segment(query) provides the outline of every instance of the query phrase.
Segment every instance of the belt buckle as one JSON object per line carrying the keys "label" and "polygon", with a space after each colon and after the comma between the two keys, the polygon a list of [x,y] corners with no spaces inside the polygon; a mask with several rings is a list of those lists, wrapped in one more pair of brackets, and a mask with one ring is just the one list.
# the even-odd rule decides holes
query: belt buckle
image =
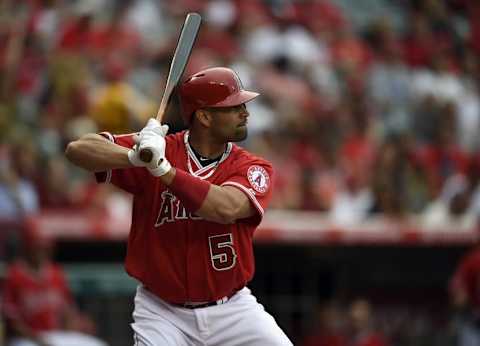
{"label": "belt buckle", "polygon": [[203,308],[211,306],[220,305],[225,304],[229,299],[228,295],[223,297],[215,301],[208,302],[200,304],[198,304],[184,303],[183,306],[185,308],[192,309]]}
{"label": "belt buckle", "polygon": [[195,309],[210,306],[211,302],[207,302],[208,303],[197,304],[185,303],[184,302],[183,307],[189,309]]}

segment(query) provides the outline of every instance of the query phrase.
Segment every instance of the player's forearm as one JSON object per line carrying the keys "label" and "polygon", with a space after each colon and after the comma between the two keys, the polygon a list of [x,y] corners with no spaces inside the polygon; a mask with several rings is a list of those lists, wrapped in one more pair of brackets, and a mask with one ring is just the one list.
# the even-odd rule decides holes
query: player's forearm
{"label": "player's forearm", "polygon": [[127,154],[129,149],[118,145],[109,141],[100,135],[94,134],[88,134],[77,140],[70,142],[67,147],[65,153],[67,158],[76,165],[92,172],[110,170],[108,169],[125,168],[132,167]]}
{"label": "player's forearm", "polygon": [[[229,187],[222,187],[196,178],[182,171],[172,168],[168,173],[160,177],[162,181],[184,204],[188,209],[193,210],[195,214],[209,221],[225,224],[233,223],[237,220],[251,216],[254,212],[247,197],[242,192],[235,188]],[[176,181],[179,177],[182,179],[180,182]],[[178,172],[180,176],[176,176]]]}
{"label": "player's forearm", "polygon": [[236,188],[219,186],[217,185],[211,184],[208,194],[201,206],[195,213],[205,219],[219,223],[226,224],[230,224],[234,223],[239,219],[247,218],[253,215],[253,209],[252,209],[249,201],[243,193]]}

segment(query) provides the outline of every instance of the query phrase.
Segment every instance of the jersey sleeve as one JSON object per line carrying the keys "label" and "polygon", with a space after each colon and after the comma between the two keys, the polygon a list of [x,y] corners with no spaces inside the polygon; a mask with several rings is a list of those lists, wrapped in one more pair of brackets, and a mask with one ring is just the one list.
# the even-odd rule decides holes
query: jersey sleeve
{"label": "jersey sleeve", "polygon": [[[97,183],[110,183],[130,193],[136,194],[142,191],[143,186],[142,182],[147,181],[148,173],[146,169],[142,167],[133,167],[135,168],[109,170],[104,172],[96,172],[95,176]],[[110,141],[127,148],[132,148],[134,143],[133,138],[134,133],[122,135],[113,135],[107,132],[102,132],[101,135]]]}
{"label": "jersey sleeve", "polygon": [[265,211],[271,199],[273,183],[274,173],[272,165],[267,161],[260,159],[252,159],[239,164],[234,174],[227,178],[227,180],[220,185],[225,186],[232,186],[237,188],[244,192],[249,199],[251,203],[257,211],[257,215],[248,220],[257,225],[261,222]]}

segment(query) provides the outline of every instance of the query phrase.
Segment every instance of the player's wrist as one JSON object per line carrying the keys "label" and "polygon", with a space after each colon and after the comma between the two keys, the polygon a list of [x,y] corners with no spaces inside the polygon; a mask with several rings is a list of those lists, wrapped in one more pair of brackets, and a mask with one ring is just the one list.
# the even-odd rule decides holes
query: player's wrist
{"label": "player's wrist", "polygon": [[171,164],[169,162],[166,158],[162,158],[158,166],[153,168],[148,168],[151,174],[156,177],[160,177],[168,173],[172,168]]}
{"label": "player's wrist", "polygon": [[181,200],[183,204],[189,211],[196,212],[203,204],[207,196],[211,184],[207,181],[191,175],[181,169],[175,168],[175,175],[168,188]]}

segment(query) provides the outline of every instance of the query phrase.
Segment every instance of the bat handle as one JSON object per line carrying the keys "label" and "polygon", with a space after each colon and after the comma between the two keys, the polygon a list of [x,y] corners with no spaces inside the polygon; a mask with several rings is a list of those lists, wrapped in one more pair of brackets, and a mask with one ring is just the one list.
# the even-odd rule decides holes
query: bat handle
{"label": "bat handle", "polygon": [[152,160],[153,156],[153,154],[151,150],[147,149],[142,149],[139,154],[140,159],[144,162],[147,163],[148,163]]}

